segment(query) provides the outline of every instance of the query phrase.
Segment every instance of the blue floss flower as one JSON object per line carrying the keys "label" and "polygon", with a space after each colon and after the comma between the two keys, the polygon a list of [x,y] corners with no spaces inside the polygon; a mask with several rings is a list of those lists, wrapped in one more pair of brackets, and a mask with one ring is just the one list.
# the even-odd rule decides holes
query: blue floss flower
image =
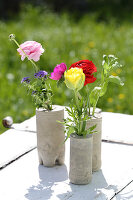
{"label": "blue floss flower", "polygon": [[36,78],[40,78],[45,77],[45,79],[48,73],[46,71],[42,71],[42,70],[34,74],[35,79]]}
{"label": "blue floss flower", "polygon": [[32,91],[32,95],[36,94],[38,92],[36,91]]}
{"label": "blue floss flower", "polygon": [[24,77],[21,81],[21,83],[26,82],[26,83],[30,83],[30,79],[29,78],[31,77]]}

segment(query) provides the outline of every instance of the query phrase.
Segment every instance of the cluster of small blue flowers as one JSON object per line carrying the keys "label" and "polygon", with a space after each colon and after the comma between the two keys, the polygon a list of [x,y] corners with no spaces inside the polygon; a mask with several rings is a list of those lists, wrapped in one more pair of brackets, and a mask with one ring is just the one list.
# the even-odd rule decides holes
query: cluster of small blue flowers
{"label": "cluster of small blue flowers", "polygon": [[31,77],[24,77],[21,81],[21,83],[26,82],[26,83],[30,83],[30,79],[29,78]]}
{"label": "cluster of small blue flowers", "polygon": [[[34,74],[34,77],[37,78],[43,78],[43,76],[46,80],[48,73],[46,71],[42,71],[42,70]],[[25,82],[26,83],[30,83],[30,77],[24,77],[21,81],[21,83]]]}
{"label": "cluster of small blue flowers", "polygon": [[41,78],[44,77],[45,79],[48,73],[46,71],[42,71],[42,70],[34,74],[34,77],[37,78]]}

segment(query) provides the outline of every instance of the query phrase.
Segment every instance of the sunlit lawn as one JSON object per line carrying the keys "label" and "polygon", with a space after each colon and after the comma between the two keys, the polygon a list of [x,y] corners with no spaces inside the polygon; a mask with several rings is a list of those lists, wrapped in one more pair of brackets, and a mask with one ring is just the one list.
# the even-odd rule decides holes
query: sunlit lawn
{"label": "sunlit lawn", "polygon": [[[21,12],[20,16],[14,20],[6,22],[0,22],[0,122],[4,116],[11,115],[15,122],[20,122],[34,115],[35,113],[35,109],[30,96],[28,96],[26,91],[21,84],[22,77],[29,76],[34,73],[33,66],[27,61],[21,61],[20,57],[17,53],[15,44],[8,40],[8,35],[13,32],[16,36],[16,39],[21,43],[27,40],[34,40],[40,42],[46,50],[38,63],[39,67],[47,71],[51,72],[56,65],[62,62],[66,63],[68,67],[75,62],[82,59],[88,59],[93,61],[97,68],[97,84],[100,77],[100,73],[102,68],[102,58],[103,54],[114,54],[124,66],[122,70],[120,69],[113,73],[116,75],[120,75],[125,83],[123,87],[112,84],[109,85],[106,95],[100,99],[98,105],[103,111],[118,112],[122,113],[133,114],[133,83],[132,79],[133,75],[133,27],[131,23],[124,22],[119,25],[110,19],[110,23],[99,22],[98,23],[94,17],[86,15],[77,21],[67,14],[62,14],[60,15],[48,12],[40,12],[39,9],[34,9],[30,7],[25,11]],[[53,104],[67,105],[72,97],[72,93],[63,86],[60,88],[55,87],[55,82],[51,80],[51,83],[55,94],[53,100]],[[0,133],[5,130],[1,123],[0,128]],[[90,88],[94,85],[90,84]]]}

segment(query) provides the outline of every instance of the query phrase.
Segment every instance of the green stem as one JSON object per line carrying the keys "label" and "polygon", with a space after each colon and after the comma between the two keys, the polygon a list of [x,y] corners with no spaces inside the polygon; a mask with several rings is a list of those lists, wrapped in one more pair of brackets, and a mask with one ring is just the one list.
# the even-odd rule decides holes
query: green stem
{"label": "green stem", "polygon": [[77,92],[77,96],[81,101],[82,97],[79,92]]}
{"label": "green stem", "polygon": [[79,111],[78,99],[78,92],[74,90],[75,98],[76,105]]}
{"label": "green stem", "polygon": [[94,116],[96,106],[94,106],[93,109],[92,116]]}
{"label": "green stem", "polygon": [[89,117],[90,115],[90,104],[89,93],[88,95],[88,99],[87,106],[89,109]]}
{"label": "green stem", "polygon": [[49,92],[49,86],[48,88],[47,84],[45,84],[45,87],[48,92],[47,93],[47,97],[49,101],[48,102],[47,106],[47,110],[52,110],[52,96]]}
{"label": "green stem", "polygon": [[87,84],[87,90],[86,88],[87,94],[87,108],[89,108],[89,117],[90,115],[90,105],[89,92],[89,88]]}
{"label": "green stem", "polygon": [[[79,105],[78,100],[79,102],[78,97],[78,93],[75,89],[74,91],[75,97],[75,101],[78,112],[80,111]],[[80,126],[81,128],[81,123],[80,125],[81,121],[81,115],[80,117],[78,113],[78,134],[79,134],[81,130]]]}
{"label": "green stem", "polygon": [[38,70],[38,67],[37,66],[32,59],[29,60],[27,55],[22,49],[17,41],[13,38],[14,39],[12,39],[21,50],[29,61],[33,64],[35,68],[35,72],[39,71]]}

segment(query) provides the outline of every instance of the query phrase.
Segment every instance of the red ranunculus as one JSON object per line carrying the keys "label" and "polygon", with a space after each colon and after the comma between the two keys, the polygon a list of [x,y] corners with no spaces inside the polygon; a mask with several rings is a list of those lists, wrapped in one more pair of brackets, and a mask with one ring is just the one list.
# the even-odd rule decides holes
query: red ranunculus
{"label": "red ranunculus", "polygon": [[92,61],[86,60],[81,60],[77,62],[72,64],[69,69],[71,68],[75,68],[75,67],[84,69],[83,70],[84,75],[85,73],[85,81],[84,86],[89,83],[91,83],[95,81],[96,79],[93,75],[94,72],[97,72],[97,68],[96,67],[93,63]]}

